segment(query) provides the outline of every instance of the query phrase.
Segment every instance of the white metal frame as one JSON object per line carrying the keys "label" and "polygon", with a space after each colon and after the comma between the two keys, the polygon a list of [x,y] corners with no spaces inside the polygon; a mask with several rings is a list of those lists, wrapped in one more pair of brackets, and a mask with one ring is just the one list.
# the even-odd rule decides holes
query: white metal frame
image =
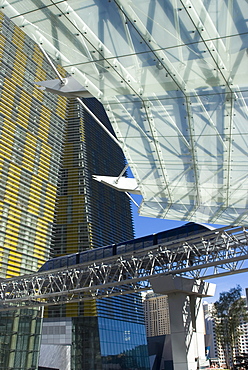
{"label": "white metal frame", "polygon": [[168,242],[144,249],[92,262],[65,268],[7,279],[3,279],[0,283],[0,311],[15,309],[19,307],[25,307],[44,306],[107,297],[150,289],[150,281],[160,275],[174,275],[197,279],[205,279],[248,271],[247,261],[248,257],[248,229],[241,227],[227,227],[209,231],[176,241]]}

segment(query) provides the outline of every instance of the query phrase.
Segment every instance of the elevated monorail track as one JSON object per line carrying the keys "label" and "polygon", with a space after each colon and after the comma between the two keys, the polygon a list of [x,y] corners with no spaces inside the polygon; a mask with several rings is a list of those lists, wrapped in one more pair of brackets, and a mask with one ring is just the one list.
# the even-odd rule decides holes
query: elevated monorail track
{"label": "elevated monorail track", "polygon": [[174,275],[197,279],[205,279],[248,271],[248,227],[234,227],[230,226],[208,231],[173,241],[169,241],[136,251],[132,251],[100,260],[75,265],[70,267],[66,267],[8,279],[3,279],[0,283],[0,311],[11,310],[19,308],[44,306],[95,299],[130,293],[150,289],[150,280],[159,275]]}

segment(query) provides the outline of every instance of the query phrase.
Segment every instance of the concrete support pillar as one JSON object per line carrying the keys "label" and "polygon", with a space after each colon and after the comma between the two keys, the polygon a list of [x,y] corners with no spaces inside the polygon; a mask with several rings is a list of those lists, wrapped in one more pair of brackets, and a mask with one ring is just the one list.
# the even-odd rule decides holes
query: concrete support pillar
{"label": "concrete support pillar", "polygon": [[154,293],[168,295],[171,335],[172,353],[174,370],[189,370],[204,369],[207,364],[205,358],[205,349],[204,334],[205,332],[203,311],[200,298],[214,295],[215,289],[215,285],[198,280],[188,279],[175,276],[159,276],[150,280]]}

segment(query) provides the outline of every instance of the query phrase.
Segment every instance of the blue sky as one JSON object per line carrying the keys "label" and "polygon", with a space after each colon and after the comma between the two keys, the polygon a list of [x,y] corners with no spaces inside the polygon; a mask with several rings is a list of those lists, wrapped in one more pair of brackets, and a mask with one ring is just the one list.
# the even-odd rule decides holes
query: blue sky
{"label": "blue sky", "polygon": [[[138,209],[133,203],[132,207],[133,211],[134,225],[135,233],[135,237],[143,236],[173,228],[178,227],[185,223],[185,222],[154,218],[144,217],[138,215]],[[207,280],[211,283],[216,284],[216,292],[214,297],[206,299],[209,302],[214,302],[219,299],[219,293],[223,291],[227,291],[230,289],[239,285],[243,288],[243,293],[245,296],[245,288],[248,288],[248,273],[241,273],[213,279]],[[140,204],[141,197],[132,195],[136,202]],[[216,225],[217,227],[221,227],[221,225]]]}

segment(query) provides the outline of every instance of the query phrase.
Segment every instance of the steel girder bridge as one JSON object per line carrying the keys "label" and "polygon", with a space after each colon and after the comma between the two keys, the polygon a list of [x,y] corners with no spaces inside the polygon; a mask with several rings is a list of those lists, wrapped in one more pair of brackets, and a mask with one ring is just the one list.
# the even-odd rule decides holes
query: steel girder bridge
{"label": "steel girder bridge", "polygon": [[0,311],[27,307],[44,306],[102,298],[150,289],[152,279],[160,275],[174,275],[197,279],[209,279],[213,277],[248,271],[246,261],[248,257],[248,228],[242,227],[225,227],[184,238],[140,250],[88,263],[75,265],[70,268],[64,268],[11,278],[2,280],[0,284]]}

